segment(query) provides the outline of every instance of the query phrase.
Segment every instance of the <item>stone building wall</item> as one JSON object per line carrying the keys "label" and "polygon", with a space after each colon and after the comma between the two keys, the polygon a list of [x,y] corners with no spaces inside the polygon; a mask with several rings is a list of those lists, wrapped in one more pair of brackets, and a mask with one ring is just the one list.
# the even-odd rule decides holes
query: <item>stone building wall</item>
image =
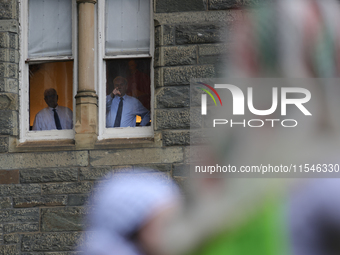
{"label": "stone building wall", "polygon": [[18,0],[0,0],[0,255],[24,254],[29,255],[74,255],[76,243],[81,242],[82,218],[86,213],[84,203],[98,181],[105,175],[139,167],[150,167],[166,173],[180,182],[184,179],[189,151],[190,138],[189,91],[190,78],[207,77],[218,77],[223,70],[221,66],[221,55],[228,47],[228,41],[221,35],[220,31],[243,15],[242,11],[236,9],[253,1],[243,0],[154,0],[155,40],[154,78],[155,84],[154,139],[147,139],[103,142],[97,144],[91,149],[77,149],[73,144],[53,143],[41,143],[22,145],[17,143],[19,123],[18,115],[19,99],[18,91],[20,87],[19,76],[19,4]]}

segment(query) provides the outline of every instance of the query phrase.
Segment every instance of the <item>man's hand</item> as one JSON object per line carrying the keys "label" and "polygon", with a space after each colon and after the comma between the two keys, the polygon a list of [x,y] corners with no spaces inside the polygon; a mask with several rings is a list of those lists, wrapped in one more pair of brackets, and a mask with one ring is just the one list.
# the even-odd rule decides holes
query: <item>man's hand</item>
{"label": "man's hand", "polygon": [[120,96],[121,94],[121,93],[117,87],[115,88],[114,89],[111,94],[112,99],[113,98],[117,95]]}

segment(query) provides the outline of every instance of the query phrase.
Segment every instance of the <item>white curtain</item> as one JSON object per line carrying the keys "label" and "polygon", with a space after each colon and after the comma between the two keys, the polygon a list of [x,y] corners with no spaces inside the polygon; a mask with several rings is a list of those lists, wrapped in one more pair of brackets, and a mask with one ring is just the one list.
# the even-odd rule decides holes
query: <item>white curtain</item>
{"label": "white curtain", "polygon": [[72,0],[29,0],[29,16],[28,51],[28,56],[31,57],[58,56],[72,56]]}
{"label": "white curtain", "polygon": [[149,53],[150,43],[150,0],[106,0],[106,54],[115,54],[120,53],[124,54],[129,53]]}

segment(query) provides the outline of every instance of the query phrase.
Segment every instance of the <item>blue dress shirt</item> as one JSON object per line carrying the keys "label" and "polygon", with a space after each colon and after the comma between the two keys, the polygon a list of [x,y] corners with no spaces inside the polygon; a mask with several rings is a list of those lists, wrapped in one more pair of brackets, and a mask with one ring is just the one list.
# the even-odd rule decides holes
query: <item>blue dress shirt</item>
{"label": "blue dress shirt", "polygon": [[[141,116],[142,120],[140,124],[142,126],[147,125],[150,121],[150,112],[143,106],[139,100],[133,97],[124,94],[123,99],[123,106],[121,119],[121,123],[120,127],[136,127],[136,115]],[[106,128],[113,128],[115,121],[119,103],[120,101],[120,97],[116,96],[112,99],[111,95],[107,95],[106,100]]]}

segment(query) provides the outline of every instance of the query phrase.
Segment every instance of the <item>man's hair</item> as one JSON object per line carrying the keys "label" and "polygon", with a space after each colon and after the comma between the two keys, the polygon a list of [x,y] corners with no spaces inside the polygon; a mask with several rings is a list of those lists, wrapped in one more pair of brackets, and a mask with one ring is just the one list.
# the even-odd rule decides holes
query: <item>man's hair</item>
{"label": "man's hair", "polygon": [[113,81],[113,84],[115,84],[115,82],[122,81],[124,82],[124,85],[127,85],[127,79],[125,79],[125,78],[121,76],[117,76]]}
{"label": "man's hair", "polygon": [[53,91],[54,94],[57,95],[57,91],[53,88],[48,88],[50,89],[46,89],[44,92],[44,97],[46,97],[46,95],[49,91]]}

